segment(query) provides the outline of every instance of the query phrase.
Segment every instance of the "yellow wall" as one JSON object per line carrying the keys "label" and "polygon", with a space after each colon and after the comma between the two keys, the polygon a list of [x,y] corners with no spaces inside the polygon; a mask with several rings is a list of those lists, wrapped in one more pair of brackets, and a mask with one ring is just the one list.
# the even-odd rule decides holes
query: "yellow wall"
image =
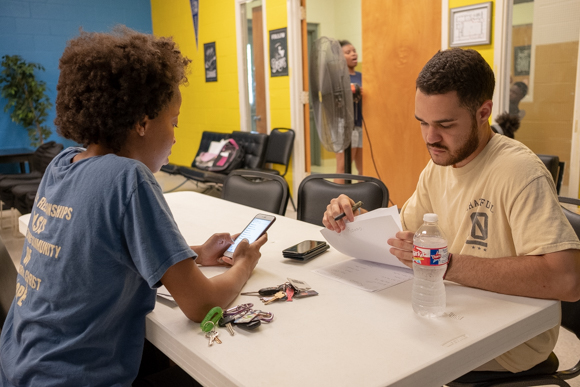
{"label": "yellow wall", "polygon": [[[170,158],[171,163],[190,166],[197,151],[203,131],[231,132],[240,129],[240,121],[237,66],[235,7],[233,0],[222,0],[200,1],[199,6],[198,48],[196,48],[191,9],[189,0],[151,0],[153,34],[160,36],[172,36],[179,46],[184,55],[192,60],[188,77],[189,84],[181,89],[183,99],[176,137],[177,142],[174,146]],[[216,42],[218,82],[205,83],[205,76],[203,43]]]}
{"label": "yellow wall", "polygon": [[[289,76],[283,77],[269,77],[269,83],[271,128],[282,127],[291,127],[290,96],[290,87]],[[287,12],[285,0],[269,0],[266,5],[267,19],[266,24],[268,33],[273,30],[287,27]],[[269,59],[269,47],[267,47],[266,55]],[[270,74],[270,68],[268,67],[268,74]]]}
{"label": "yellow wall", "polygon": [[[232,0],[222,0],[200,1],[198,35],[199,47],[196,49],[191,10],[189,0],[151,0],[153,32],[159,36],[172,36],[184,54],[192,60],[188,77],[189,84],[181,89],[183,99],[176,137],[177,142],[173,148],[169,162],[180,165],[190,165],[197,151],[203,131],[231,132],[240,129],[240,110],[239,106],[235,4]],[[269,82],[271,127],[291,127],[290,92],[289,77],[270,77]],[[267,17],[266,31],[287,27],[287,17],[286,0],[269,0],[266,7]],[[218,82],[205,83],[205,76],[203,43],[216,42]],[[286,179],[291,187],[292,181],[292,172],[290,167]],[[269,57],[269,46],[264,53]],[[266,69],[269,77],[270,67]]]}
{"label": "yellow wall", "polygon": [[[491,12],[492,16],[491,33],[491,44],[487,45],[461,47],[465,49],[470,48],[475,50],[479,52],[486,61],[492,68],[496,74],[498,69],[494,68],[493,62],[494,60],[494,44],[495,37],[493,33],[495,20],[495,0],[492,1],[492,8]],[[453,8],[477,4],[484,2],[481,0],[449,0],[449,9]]]}

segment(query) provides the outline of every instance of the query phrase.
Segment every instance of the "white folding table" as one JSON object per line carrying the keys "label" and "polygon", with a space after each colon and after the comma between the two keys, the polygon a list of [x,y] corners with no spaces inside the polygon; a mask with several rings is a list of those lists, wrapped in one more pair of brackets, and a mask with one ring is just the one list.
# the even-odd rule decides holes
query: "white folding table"
{"label": "white folding table", "polygon": [[[189,321],[177,306],[160,299],[154,311],[148,315],[146,336],[149,340],[204,386],[441,386],[559,323],[560,302],[502,295],[446,282],[447,302],[446,316],[438,319],[421,318],[414,313],[411,306],[411,280],[376,293],[366,292],[314,273],[313,269],[323,267],[349,258],[332,249],[309,262],[303,263],[283,258],[282,249],[304,240],[323,240],[319,227],[280,216],[268,232],[268,242],[261,248],[262,258],[243,291],[253,291],[285,282],[288,277],[305,281],[318,292],[318,296],[264,306],[256,296],[239,296],[232,305],[250,302],[257,308],[274,313],[274,322],[260,326],[256,331],[248,332],[236,329],[236,335],[231,338],[226,329],[219,328],[223,343],[208,347],[208,340],[197,324]],[[239,232],[261,211],[193,192],[178,192],[165,195],[181,231],[190,245],[203,243],[214,232]],[[203,271],[210,277],[223,272],[226,268],[204,267]]]}

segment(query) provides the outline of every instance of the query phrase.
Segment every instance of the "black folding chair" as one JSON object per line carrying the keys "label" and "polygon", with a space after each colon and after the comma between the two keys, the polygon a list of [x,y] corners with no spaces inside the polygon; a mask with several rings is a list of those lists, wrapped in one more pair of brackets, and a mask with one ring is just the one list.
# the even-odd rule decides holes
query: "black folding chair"
{"label": "black folding chair", "polygon": [[557,194],[559,195],[563,177],[565,164],[564,162],[560,161],[558,156],[554,155],[536,154],[544,164],[552,176],[556,185]]}
{"label": "black folding chair", "polygon": [[[16,208],[15,204],[16,198],[14,191],[15,187],[20,186],[16,191],[25,195],[29,193],[35,195],[44,173],[52,159],[62,151],[63,145],[53,141],[49,141],[39,146],[31,157],[30,164],[31,172],[22,174],[4,174],[0,175],[0,211],[4,206],[11,209],[13,226],[15,226],[15,214],[12,209]],[[0,225],[2,220],[0,215]],[[31,212],[29,210],[23,213]],[[23,192],[26,188],[27,192]]]}
{"label": "black folding chair", "polygon": [[257,171],[240,169],[231,172],[225,179],[222,192],[222,199],[266,211],[281,215],[285,214],[288,201],[288,186],[285,180],[278,175],[271,174]]}
{"label": "black folding chair", "polygon": [[[285,166],[284,172],[282,173],[275,169],[269,168],[263,168],[259,170],[268,173],[278,174],[284,178],[287,173],[295,139],[295,133],[293,129],[287,128],[273,128],[270,133],[268,143],[264,160],[264,164],[275,164]],[[297,210],[290,192],[289,194],[290,201],[295,211]]]}
{"label": "black folding chair", "polygon": [[[298,192],[298,200],[297,219],[318,225],[323,226],[322,219],[328,205],[332,199],[337,197],[341,194],[345,194],[354,200],[363,202],[363,208],[370,211],[379,208],[388,206],[389,194],[387,187],[383,182],[375,178],[366,176],[347,174],[315,174],[307,177],[301,182]],[[339,184],[326,179],[344,179],[345,181],[350,181],[354,184]]]}

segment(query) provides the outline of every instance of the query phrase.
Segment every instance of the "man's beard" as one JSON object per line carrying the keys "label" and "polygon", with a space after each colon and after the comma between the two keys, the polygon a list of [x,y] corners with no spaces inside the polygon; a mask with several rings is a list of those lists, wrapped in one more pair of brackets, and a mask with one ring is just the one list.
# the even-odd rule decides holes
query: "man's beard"
{"label": "man's beard", "polygon": [[[445,166],[454,165],[461,162],[470,156],[477,149],[479,145],[478,128],[474,118],[472,121],[471,131],[468,138],[462,145],[454,154],[450,154],[450,156],[448,160],[444,162],[438,162],[431,156],[434,163],[441,166]],[[430,148],[434,148],[446,150],[449,152],[449,149],[445,146],[436,143],[432,144],[428,144],[427,147],[430,152]]]}

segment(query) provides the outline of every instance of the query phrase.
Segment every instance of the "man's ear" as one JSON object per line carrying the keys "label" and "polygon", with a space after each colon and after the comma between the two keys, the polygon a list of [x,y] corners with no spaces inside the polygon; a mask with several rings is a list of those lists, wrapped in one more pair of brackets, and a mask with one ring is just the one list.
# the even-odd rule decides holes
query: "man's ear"
{"label": "man's ear", "polygon": [[476,117],[480,126],[483,122],[487,122],[492,113],[493,102],[491,100],[487,100],[481,105],[476,114]]}

